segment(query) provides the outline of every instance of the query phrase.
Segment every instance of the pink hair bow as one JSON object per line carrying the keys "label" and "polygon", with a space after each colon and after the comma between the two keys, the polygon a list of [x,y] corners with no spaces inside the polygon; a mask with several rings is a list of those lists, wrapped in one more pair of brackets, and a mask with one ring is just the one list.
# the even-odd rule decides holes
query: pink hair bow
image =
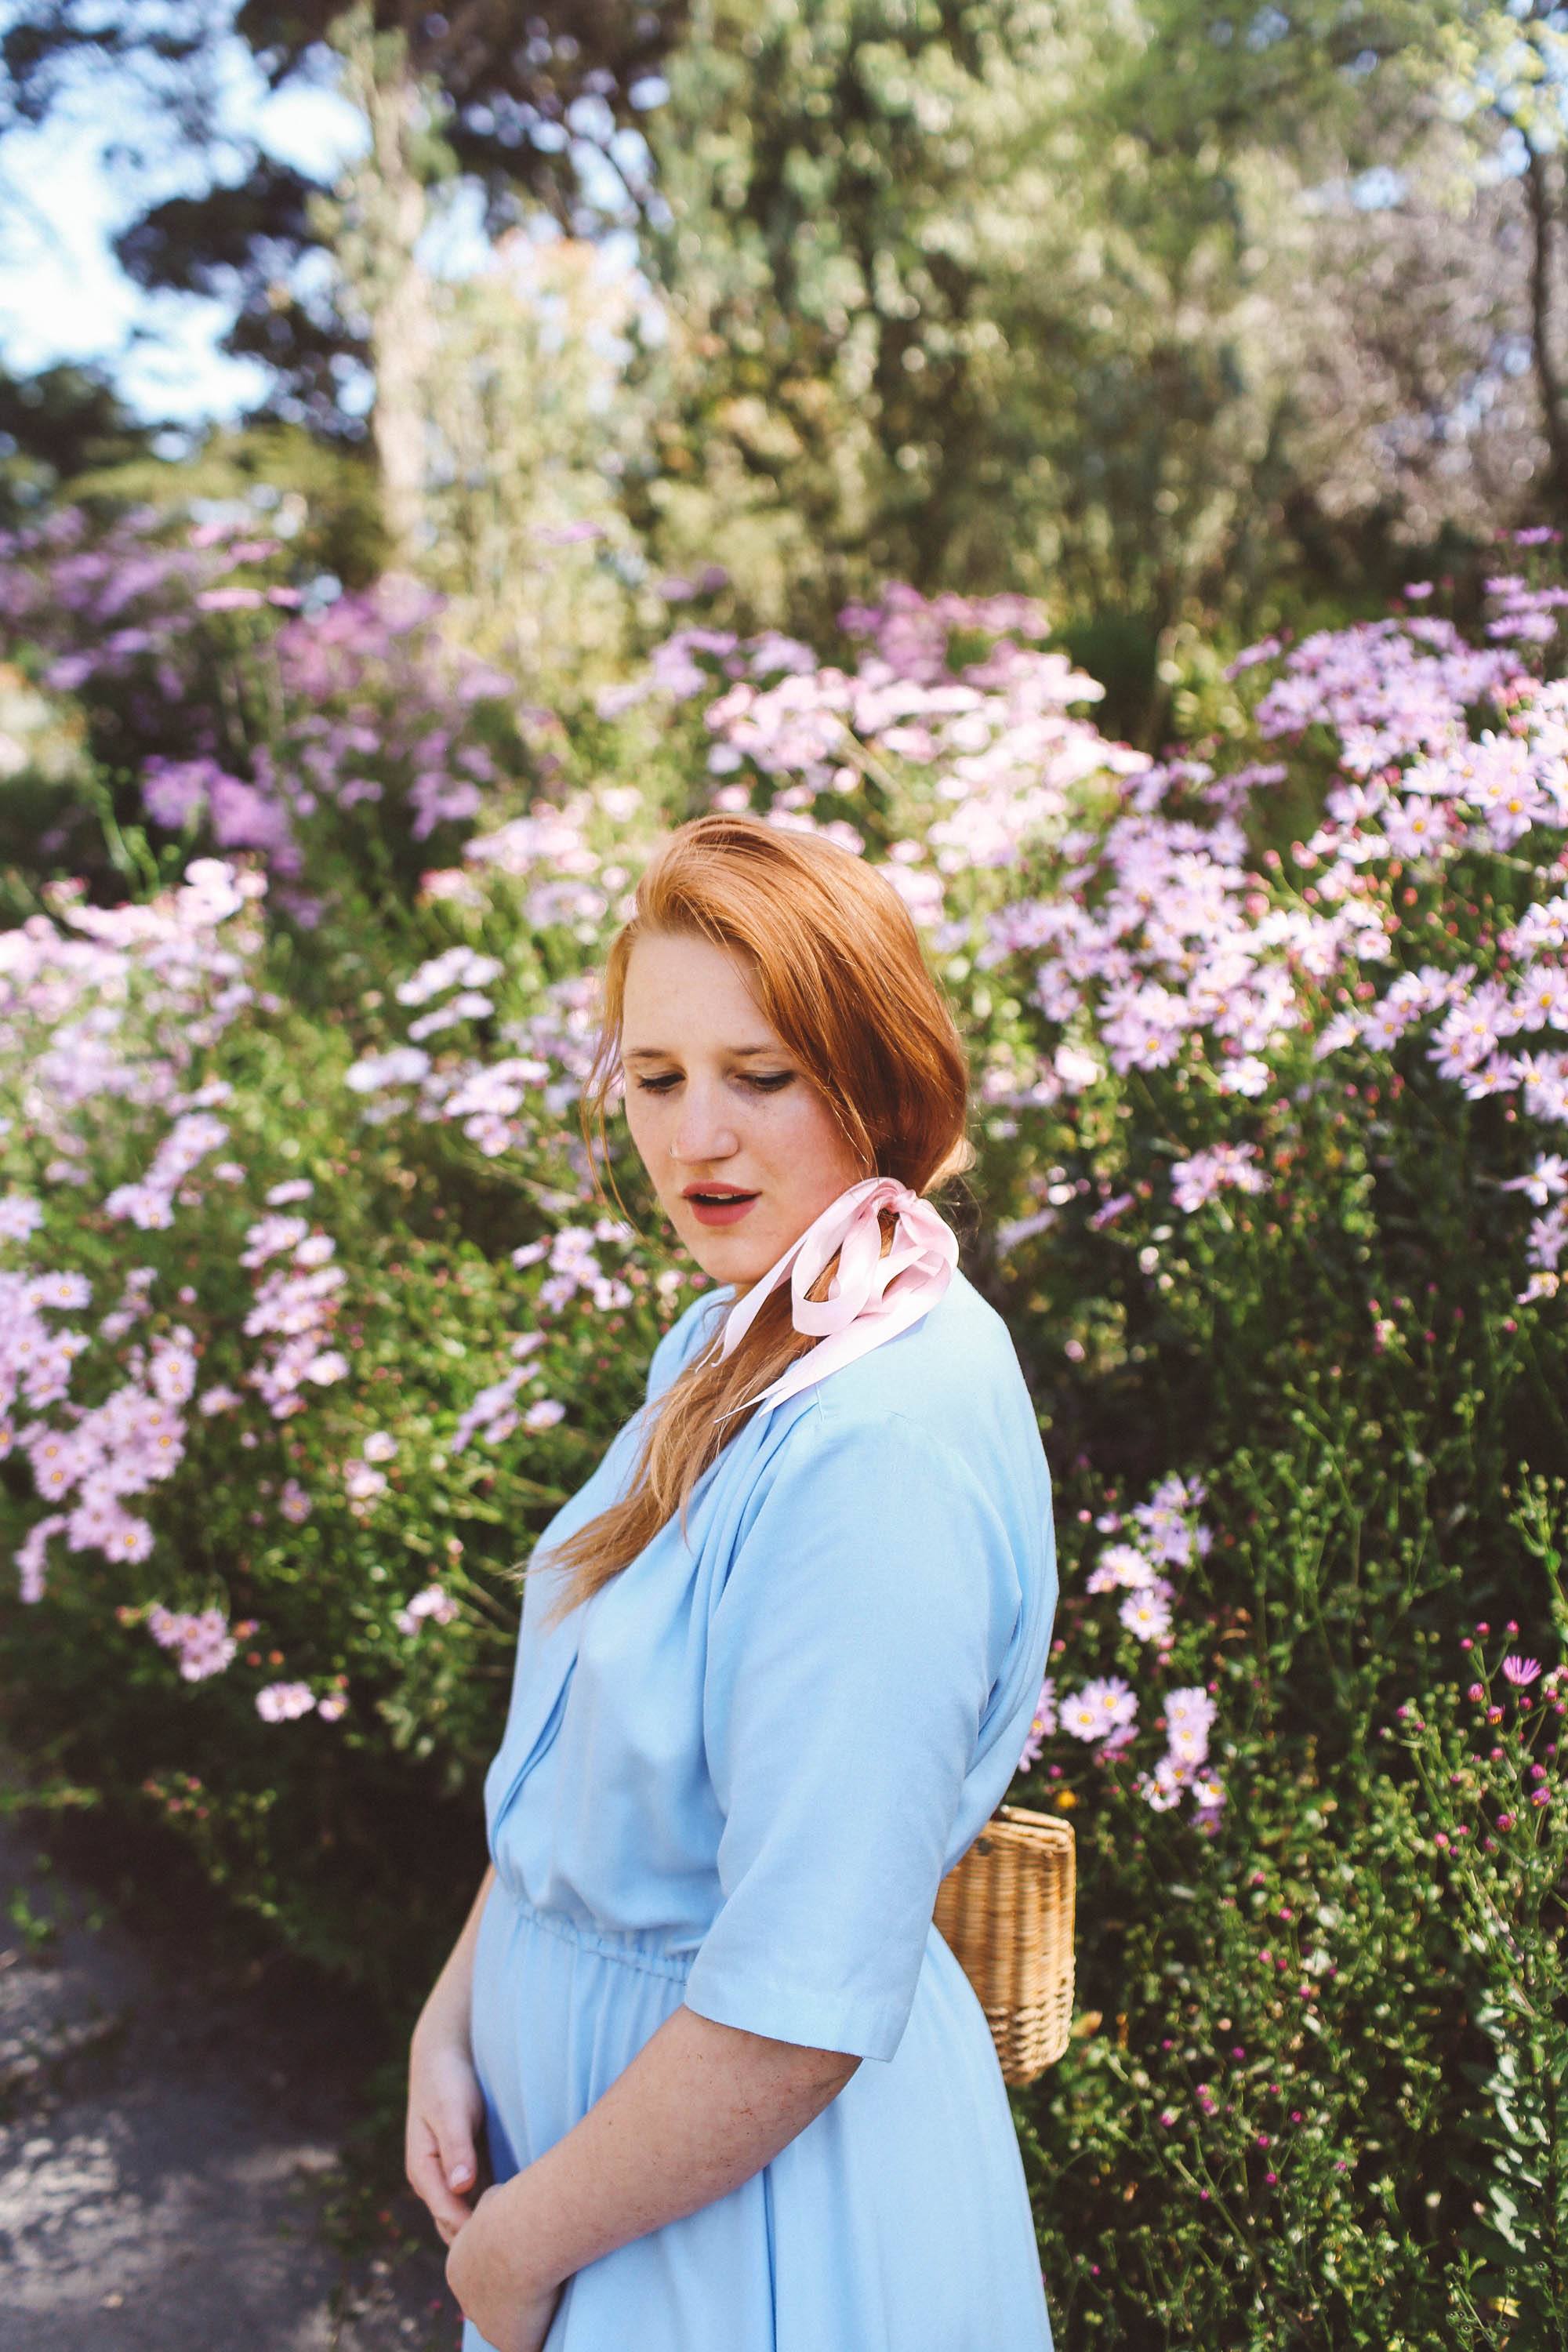
{"label": "pink hair bow", "polygon": [[[793,1297],[792,1320],[797,1331],[820,1335],[819,1344],[788,1366],[783,1374],[747,1404],[778,1403],[905,1329],[936,1304],[947,1288],[959,1255],[956,1234],[932,1206],[895,1177],[871,1177],[851,1185],[812,1222],[775,1263],[731,1308],[722,1328],[721,1359],[732,1351],[773,1289],[789,1275]],[[815,1302],[805,1296],[837,1249],[840,1259],[826,1298]],[[879,1213],[886,1206],[898,1212],[890,1248],[883,1256]]]}

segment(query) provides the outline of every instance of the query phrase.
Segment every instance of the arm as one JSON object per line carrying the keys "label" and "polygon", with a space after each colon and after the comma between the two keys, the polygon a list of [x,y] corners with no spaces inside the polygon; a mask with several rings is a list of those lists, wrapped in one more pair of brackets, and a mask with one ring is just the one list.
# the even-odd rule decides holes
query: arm
{"label": "arm", "polygon": [[419,2015],[411,2042],[415,2047],[457,2042],[466,2053],[469,2046],[474,1949],[486,1901],[496,1874],[492,1862],[486,1872],[464,1927]]}
{"label": "arm", "polygon": [[807,2047],[715,2022],[681,2005],[668,2018],[577,2126],[498,2192],[509,2206],[503,2224],[536,2285],[552,2286],[613,2249],[728,2193],[756,2173],[830,2104],[861,2063],[857,2054]]}
{"label": "arm", "polygon": [[503,2282],[506,2299],[549,2298],[574,2272],[616,2248],[727,2194],[763,2167],[832,2101],[861,2063],[858,2054],[802,2045],[712,2021],[682,2005],[666,2020],[580,2122],[530,2166],[489,2191],[476,2211],[487,2253],[469,2247],[467,2261],[484,2260],[491,2293]]}
{"label": "arm", "polygon": [[464,2192],[477,2186],[484,2097],[472,2063],[470,2034],[474,1948],[495,1870],[489,1868],[465,1925],[422,2010],[410,2041],[405,2130],[405,2178],[428,2209],[443,2239],[448,2245],[473,2216]]}

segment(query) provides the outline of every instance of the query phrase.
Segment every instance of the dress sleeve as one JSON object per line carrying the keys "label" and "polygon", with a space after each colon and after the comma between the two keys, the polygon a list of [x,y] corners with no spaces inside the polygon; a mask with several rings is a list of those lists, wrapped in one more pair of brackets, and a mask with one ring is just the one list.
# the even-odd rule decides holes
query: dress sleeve
{"label": "dress sleeve", "polygon": [[722,1900],[689,1971],[685,2004],[709,2019],[786,2041],[886,2060],[896,2054],[912,2004],[963,1790],[997,1668],[1017,1619],[1021,1585],[1005,1526],[964,1459],[900,1414],[837,1423],[815,1408],[793,1425],[748,1506],[724,1587],[711,1612],[703,1709],[709,1769],[724,1821],[716,1857]]}

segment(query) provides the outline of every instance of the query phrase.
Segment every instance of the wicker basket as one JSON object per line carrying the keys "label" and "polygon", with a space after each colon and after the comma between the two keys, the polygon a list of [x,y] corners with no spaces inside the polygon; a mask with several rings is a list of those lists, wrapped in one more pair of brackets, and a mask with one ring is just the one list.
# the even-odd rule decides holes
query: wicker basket
{"label": "wicker basket", "polygon": [[933,1916],[936,1927],[952,1949],[980,2000],[996,2046],[1005,2082],[1016,2086],[1033,2081],[1061,2056],[1069,2037],[1074,1988],[1075,1838],[1068,1822],[1020,1806],[1003,1804],[941,1884]]}

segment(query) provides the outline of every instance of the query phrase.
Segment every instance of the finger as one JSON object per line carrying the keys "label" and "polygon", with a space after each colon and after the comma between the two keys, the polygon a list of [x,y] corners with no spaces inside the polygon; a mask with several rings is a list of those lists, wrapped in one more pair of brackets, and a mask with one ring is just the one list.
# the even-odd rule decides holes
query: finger
{"label": "finger", "polygon": [[462,2193],[471,2189],[477,2179],[478,2165],[472,2147],[462,2137],[442,2135],[440,2153],[447,2186],[455,2192]]}
{"label": "finger", "polygon": [[434,2125],[439,2158],[447,2187],[460,2196],[475,2189],[478,2181],[479,2166],[471,2127],[465,2118],[438,2115]]}
{"label": "finger", "polygon": [[421,2145],[432,2145],[448,2188],[464,2193],[477,2183],[479,2167],[476,2147],[477,2116],[469,2114],[464,2102],[437,2089],[437,2094],[410,2113],[410,2130]]}
{"label": "finger", "polygon": [[439,2205],[428,2195],[424,2200],[431,2214],[435,2227],[445,2243],[450,2245],[473,2217],[469,2209],[458,2202]]}
{"label": "finger", "polygon": [[453,2191],[448,2185],[434,2137],[426,2126],[422,2141],[416,2141],[406,2165],[407,2177],[414,2190],[428,2207],[438,2226],[457,2233],[471,2217],[471,2209],[468,2200]]}

